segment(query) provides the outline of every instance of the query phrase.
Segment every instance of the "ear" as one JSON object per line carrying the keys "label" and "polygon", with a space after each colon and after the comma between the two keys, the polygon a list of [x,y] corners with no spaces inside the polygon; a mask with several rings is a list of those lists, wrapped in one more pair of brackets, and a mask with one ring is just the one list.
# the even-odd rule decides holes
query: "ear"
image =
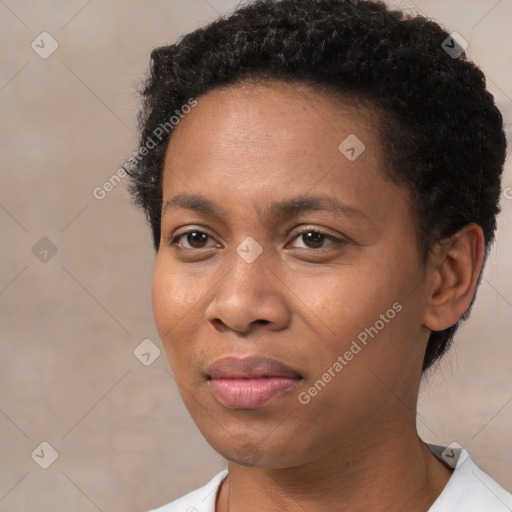
{"label": "ear", "polygon": [[468,308],[476,291],[476,287],[484,260],[484,236],[481,227],[473,223],[466,226],[454,235],[442,241],[437,248],[436,254],[433,258],[435,262],[430,279],[432,284],[427,298],[428,304],[423,321],[423,325],[432,331],[438,331],[446,329],[454,325]]}

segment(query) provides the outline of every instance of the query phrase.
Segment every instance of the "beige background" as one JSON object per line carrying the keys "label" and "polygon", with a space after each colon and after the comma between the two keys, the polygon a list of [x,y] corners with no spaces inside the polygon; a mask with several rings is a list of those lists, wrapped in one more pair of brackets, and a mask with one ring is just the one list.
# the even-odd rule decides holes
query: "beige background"
{"label": "beige background", "polygon": [[[116,187],[102,200],[94,199],[93,190],[104,183],[130,155],[135,144],[136,87],[145,72],[150,51],[211,20],[236,5],[230,0],[154,0],[150,1],[92,0],[49,1],[0,0],[0,102],[1,116],[0,229],[1,237],[0,266],[0,510],[25,512],[36,510],[87,512],[141,511],[160,505],[207,481],[226,464],[201,437],[182,405],[164,353],[147,367],[132,352],[147,337],[161,348],[153,321],[150,302],[150,282],[154,258],[149,231],[141,214],[130,205],[124,182]],[[421,392],[419,431],[426,441],[444,445],[455,441],[467,447],[478,464],[512,491],[512,379],[511,364],[512,290],[512,188],[503,197],[497,238],[473,314],[459,333],[456,346]],[[468,55],[481,66],[510,128],[512,120],[512,0],[417,0],[400,2],[403,8],[420,11],[461,34],[469,42]],[[49,32],[60,46],[48,59],[41,58],[30,46],[43,30]],[[43,237],[50,239],[58,251],[44,263],[33,254],[32,248]],[[50,450],[37,447],[45,440],[58,452],[58,459],[46,470],[35,462],[49,459]],[[512,187],[512,173],[508,164],[503,187]]]}

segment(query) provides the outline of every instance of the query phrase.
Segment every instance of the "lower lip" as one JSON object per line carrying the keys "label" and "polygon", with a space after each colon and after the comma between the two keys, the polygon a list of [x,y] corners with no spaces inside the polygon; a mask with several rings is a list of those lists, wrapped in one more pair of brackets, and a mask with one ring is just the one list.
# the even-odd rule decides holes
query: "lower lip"
{"label": "lower lip", "polygon": [[230,408],[254,409],[260,407],[295,387],[300,380],[284,377],[269,377],[267,378],[229,379],[212,379],[209,381],[210,389],[214,397],[223,405]]}

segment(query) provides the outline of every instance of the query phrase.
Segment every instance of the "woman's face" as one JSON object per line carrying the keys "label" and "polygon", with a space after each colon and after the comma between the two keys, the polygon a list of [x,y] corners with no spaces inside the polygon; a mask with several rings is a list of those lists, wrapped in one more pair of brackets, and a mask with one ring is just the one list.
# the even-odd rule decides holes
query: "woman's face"
{"label": "woman's face", "polygon": [[[206,439],[222,456],[237,463],[272,468],[296,466],[379,442],[390,423],[414,425],[414,411],[428,331],[423,325],[430,278],[421,264],[406,192],[382,178],[380,144],[370,115],[307,87],[276,82],[271,87],[255,84],[208,92],[173,131],[164,166],[161,242],[154,269],[152,296],[155,321],[181,395],[189,413]],[[257,355],[283,363],[291,370],[256,360],[244,367],[242,359]],[[213,368],[212,364],[230,355],[236,359]],[[293,208],[277,207],[300,197]],[[201,195],[202,201],[185,199]]]}

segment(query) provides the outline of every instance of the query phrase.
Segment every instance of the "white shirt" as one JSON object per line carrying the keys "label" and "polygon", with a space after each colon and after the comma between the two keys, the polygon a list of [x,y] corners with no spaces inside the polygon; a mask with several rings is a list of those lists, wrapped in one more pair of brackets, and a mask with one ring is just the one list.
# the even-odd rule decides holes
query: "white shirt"
{"label": "white shirt", "polygon": [[[429,510],[429,512],[512,512],[512,495],[504,489],[488,475],[479,469],[471,459],[465,449],[461,448],[440,447],[433,445],[428,445],[431,450],[438,458],[443,459],[454,468],[452,475],[442,492]],[[219,473],[204,486],[191,492],[164,506],[148,512],[215,512],[215,501],[222,482],[226,477],[229,471],[225,470]]]}

